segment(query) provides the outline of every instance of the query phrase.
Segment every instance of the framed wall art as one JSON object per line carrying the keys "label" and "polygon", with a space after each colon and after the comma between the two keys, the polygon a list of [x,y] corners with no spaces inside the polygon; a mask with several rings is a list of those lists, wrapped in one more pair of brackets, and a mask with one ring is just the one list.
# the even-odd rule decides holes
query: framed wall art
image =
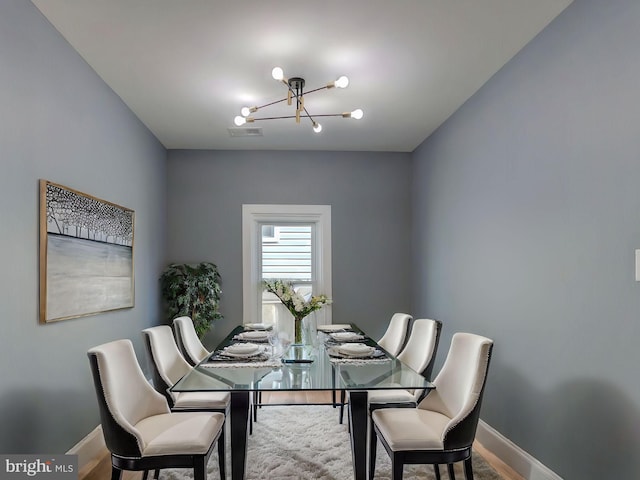
{"label": "framed wall art", "polygon": [[96,314],[134,306],[134,265],[133,258],[134,236],[134,211],[109,202],[45,180],[40,180],[40,323],[46,323]]}

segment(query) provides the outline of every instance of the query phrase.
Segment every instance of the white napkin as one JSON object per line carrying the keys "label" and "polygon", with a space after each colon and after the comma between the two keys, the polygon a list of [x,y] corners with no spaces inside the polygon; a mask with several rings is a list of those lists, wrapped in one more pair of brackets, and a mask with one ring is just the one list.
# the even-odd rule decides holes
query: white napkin
{"label": "white napkin", "polygon": [[375,347],[370,346],[360,343],[350,343],[348,344],[340,345],[337,349],[339,353],[341,353],[345,355],[362,357],[371,355],[375,351]]}
{"label": "white napkin", "polygon": [[267,331],[261,330],[263,331],[257,330],[252,330],[250,331],[242,332],[237,335],[238,338],[245,340],[254,340],[259,341],[266,340],[270,335]]}
{"label": "white napkin", "polygon": [[319,331],[328,332],[332,332],[342,330],[347,330],[351,329],[351,325],[349,324],[326,324],[324,325],[319,325],[315,328]]}
{"label": "white napkin", "polygon": [[336,341],[346,341],[363,340],[364,336],[354,332],[337,332],[329,334],[332,339]]}
{"label": "white napkin", "polygon": [[249,324],[244,324],[245,331],[246,330],[256,330],[260,331],[269,330],[273,328],[271,325],[268,325],[264,323],[247,323]]}

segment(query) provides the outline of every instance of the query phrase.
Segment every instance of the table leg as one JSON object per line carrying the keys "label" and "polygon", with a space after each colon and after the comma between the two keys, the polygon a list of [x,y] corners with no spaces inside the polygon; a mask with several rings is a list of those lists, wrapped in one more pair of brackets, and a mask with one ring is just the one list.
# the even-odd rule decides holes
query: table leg
{"label": "table leg", "polygon": [[352,453],[354,473],[354,480],[367,480],[367,445],[368,413],[367,405],[368,403],[368,393],[365,389],[364,391],[349,391],[350,398],[348,403]]}
{"label": "table leg", "polygon": [[249,408],[249,391],[231,391],[231,471],[233,480],[244,480],[245,476],[246,460],[247,428],[248,418],[250,413]]}
{"label": "table leg", "polygon": [[336,391],[336,372],[334,364],[332,362],[331,366],[332,372],[331,378],[332,382],[332,404],[333,408],[337,408]]}

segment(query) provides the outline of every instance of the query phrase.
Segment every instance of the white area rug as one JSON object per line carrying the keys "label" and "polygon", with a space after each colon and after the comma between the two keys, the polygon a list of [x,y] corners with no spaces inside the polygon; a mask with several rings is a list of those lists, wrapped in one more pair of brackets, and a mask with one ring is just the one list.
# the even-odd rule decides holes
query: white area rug
{"label": "white area rug", "polygon": [[[296,406],[267,406],[258,410],[258,421],[254,426],[253,434],[248,438],[246,479],[251,480],[353,480],[352,462],[349,436],[346,426],[338,424],[338,410],[328,406]],[[428,465],[411,465],[404,468],[404,480],[434,480],[433,467]],[[391,479],[390,460],[383,447],[378,444],[375,480],[387,480]],[[474,479],[479,480],[501,480],[501,478],[477,453],[474,457]],[[193,478],[191,470],[166,470],[161,472],[160,480],[187,480]],[[215,448],[208,465],[208,480],[219,480],[217,448]],[[231,476],[229,437],[227,429],[227,478]],[[456,479],[465,479],[460,465],[456,467]],[[442,480],[447,479],[446,466],[440,466]]]}

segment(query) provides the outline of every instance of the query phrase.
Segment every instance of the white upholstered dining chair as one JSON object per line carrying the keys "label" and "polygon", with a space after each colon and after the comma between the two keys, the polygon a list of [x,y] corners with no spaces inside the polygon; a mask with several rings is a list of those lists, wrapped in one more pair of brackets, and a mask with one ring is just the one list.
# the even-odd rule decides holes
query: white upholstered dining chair
{"label": "white upholstered dining chair", "polygon": [[463,461],[466,480],[473,480],[471,455],[493,346],[493,341],[485,337],[468,333],[455,333],[444,364],[434,381],[435,388],[414,408],[397,408],[379,409],[372,412],[373,428],[370,433],[370,478],[374,477],[377,437],[381,442],[392,461],[392,480],[401,480],[404,464],[434,464],[436,479],[440,479],[439,464],[447,464],[450,478],[454,480],[453,463]]}
{"label": "white upholstered dining chair", "polygon": [[112,471],[112,480],[121,479],[123,470],[147,472],[170,468],[193,468],[195,480],[206,480],[206,464],[217,440],[221,478],[224,479],[224,467],[225,455],[224,442],[219,440],[224,430],[224,414],[216,412],[171,412],[166,399],[152,387],[146,379],[137,360],[131,341],[127,339],[114,341],[89,349],[88,355],[100,412],[101,424],[106,446],[111,453]]}
{"label": "white upholstered dining chair", "polygon": [[[413,322],[407,343],[396,358],[403,363],[426,378],[430,380],[435,361],[442,325],[440,321],[429,319],[417,319]],[[381,408],[391,408],[396,407],[401,408],[415,407],[423,394],[425,390],[405,389],[383,389],[368,391],[369,412]],[[343,412],[340,412],[340,422],[342,422]],[[345,408],[343,403],[341,409]]]}
{"label": "white upholstered dining chair", "polygon": [[162,325],[145,329],[142,332],[145,346],[150,363],[153,380],[156,390],[165,396],[172,410],[206,410],[217,411],[227,413],[231,396],[228,392],[174,392],[169,389],[193,368],[188,364],[179,351],[170,326]]}
{"label": "white upholstered dining chair", "polygon": [[[173,323],[174,334],[177,346],[185,360],[192,366],[196,365],[211,354],[204,346],[197,335],[192,319],[188,315],[174,318]],[[253,422],[257,420],[257,415],[258,393],[254,392],[252,398],[252,412],[250,426],[250,432],[253,432]]]}
{"label": "white upholstered dining chair", "polygon": [[192,319],[187,316],[182,316],[174,319],[173,324],[174,331],[177,344],[184,358],[190,365],[194,366],[209,355],[210,353],[201,342],[196,332]]}
{"label": "white upholstered dining chair", "polygon": [[[394,313],[383,336],[376,343],[394,357],[398,355],[402,349],[407,339],[409,324],[412,319],[411,315],[403,313]],[[342,425],[345,405],[347,401],[345,390],[340,390],[340,404],[339,423]]]}
{"label": "white upholstered dining chair", "polygon": [[398,355],[406,342],[409,326],[412,316],[404,313],[394,313],[383,336],[377,341],[378,345],[394,356]]}
{"label": "white upholstered dining chair", "polygon": [[[442,325],[440,321],[429,319],[415,319],[412,325],[407,343],[397,357],[403,363],[430,380],[435,361]],[[368,394],[370,409],[397,407],[415,407],[425,390],[415,390],[399,389],[397,390],[371,390]]]}

